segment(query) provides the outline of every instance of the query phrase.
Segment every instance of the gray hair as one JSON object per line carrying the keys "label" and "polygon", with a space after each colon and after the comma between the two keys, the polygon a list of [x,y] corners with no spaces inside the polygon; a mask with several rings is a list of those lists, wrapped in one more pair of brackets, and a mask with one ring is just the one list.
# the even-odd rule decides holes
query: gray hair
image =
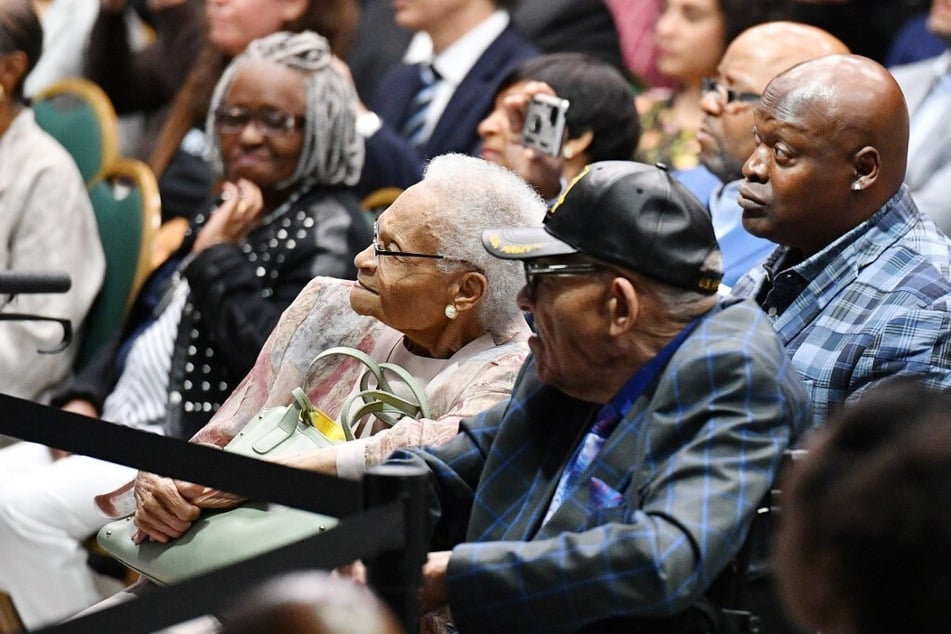
{"label": "gray hair", "polygon": [[206,133],[209,140],[209,158],[219,174],[223,171],[220,144],[214,130],[215,112],[219,107],[238,70],[247,62],[260,60],[279,64],[302,72],[305,76],[306,106],[303,142],[300,159],[294,173],[277,186],[282,189],[304,182],[326,185],[354,185],[359,179],[363,165],[365,149],[363,139],[356,134],[355,116],[358,99],[351,82],[332,67],[333,56],[326,39],[310,30],[299,33],[277,32],[251,42],[246,49],[228,65],[215,88],[206,121]]}
{"label": "gray hair", "polygon": [[[515,300],[516,295],[524,284],[523,269],[520,261],[498,259],[490,255],[482,245],[481,235],[485,229],[499,227],[540,226],[548,208],[532,187],[516,174],[501,166],[481,159],[459,154],[447,154],[431,159],[422,179],[438,196],[440,213],[435,220],[434,233],[440,253],[463,259],[481,270],[489,281],[487,295],[477,308],[480,321],[491,333],[502,334],[511,324],[513,319],[523,319]],[[458,264],[450,260],[440,260],[438,266],[447,271]]]}

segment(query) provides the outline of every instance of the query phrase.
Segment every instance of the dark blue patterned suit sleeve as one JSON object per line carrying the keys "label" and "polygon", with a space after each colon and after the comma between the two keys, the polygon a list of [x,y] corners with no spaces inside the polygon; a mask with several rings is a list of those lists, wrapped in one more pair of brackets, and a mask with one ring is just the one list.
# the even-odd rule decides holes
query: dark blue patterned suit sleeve
{"label": "dark blue patterned suit sleeve", "polygon": [[[541,525],[560,471],[582,429],[569,420],[592,408],[590,404],[562,402],[539,387],[534,394],[556,403],[545,420],[538,420],[539,407],[528,388],[539,385],[533,372],[520,380],[512,403],[489,448],[479,447],[477,462],[456,451],[446,465],[465,464],[467,472],[482,460],[485,464],[474,496],[466,541],[454,547],[448,570],[449,604],[460,632],[574,632],[604,620],[658,618],[678,613],[696,601],[741,546],[758,503],[772,483],[783,450],[809,422],[808,399],[761,310],[746,301],[704,321],[679,349],[648,395],[636,402],[548,524]],[[475,451],[475,442],[459,441]],[[475,473],[466,473],[470,487]]]}

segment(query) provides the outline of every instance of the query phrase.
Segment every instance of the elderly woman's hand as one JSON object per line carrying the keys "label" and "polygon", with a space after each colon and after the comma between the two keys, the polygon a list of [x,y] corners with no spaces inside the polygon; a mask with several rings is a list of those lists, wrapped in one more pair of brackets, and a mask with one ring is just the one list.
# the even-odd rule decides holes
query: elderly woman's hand
{"label": "elderly woman's hand", "polygon": [[191,252],[195,254],[217,244],[238,242],[260,223],[263,201],[261,190],[253,182],[240,178],[236,183],[226,182],[223,187],[221,204],[213,211],[211,216],[199,231]]}
{"label": "elderly woman's hand", "polygon": [[150,539],[161,543],[165,543],[184,534],[195,520],[199,517],[201,509],[184,498],[179,492],[177,483],[172,479],[145,472],[139,472],[135,480],[134,491],[136,506],[134,520],[138,530],[133,539],[137,543]]}
{"label": "elderly woman's hand", "polygon": [[189,502],[204,509],[226,509],[235,507],[246,500],[246,497],[197,484],[190,483],[179,481],[175,481],[181,496]]}

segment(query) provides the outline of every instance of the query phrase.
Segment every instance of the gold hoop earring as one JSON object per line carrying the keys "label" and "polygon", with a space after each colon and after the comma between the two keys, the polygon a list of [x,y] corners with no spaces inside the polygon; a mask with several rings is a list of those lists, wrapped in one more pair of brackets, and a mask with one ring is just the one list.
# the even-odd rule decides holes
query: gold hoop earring
{"label": "gold hoop earring", "polygon": [[458,314],[458,309],[452,304],[447,304],[444,311],[445,314],[448,319],[453,320],[457,318]]}

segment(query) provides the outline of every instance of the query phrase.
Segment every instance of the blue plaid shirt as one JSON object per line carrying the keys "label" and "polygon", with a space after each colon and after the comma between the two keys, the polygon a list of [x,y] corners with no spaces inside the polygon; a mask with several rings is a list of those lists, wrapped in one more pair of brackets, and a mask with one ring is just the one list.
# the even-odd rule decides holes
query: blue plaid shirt
{"label": "blue plaid shirt", "polygon": [[444,447],[399,451],[390,460],[427,465],[434,489],[435,549],[453,548],[447,576],[450,609],[459,632],[535,632],[552,634],[630,622],[676,614],[693,604],[740,548],[758,503],[773,481],[782,452],[809,423],[808,398],[764,315],[753,302],[743,301],[710,312],[698,324],[638,400],[629,406],[595,458],[567,490],[564,500],[547,522],[542,522],[565,466],[600,406],[576,400],[538,380],[533,357],[527,361],[513,391],[512,400],[462,423],[459,435]]}
{"label": "blue plaid shirt", "polygon": [[[920,214],[905,186],[871,217],[816,254],[783,271],[776,270],[790,253],[788,248],[778,247],[760,269],[754,269],[732,287],[735,296],[756,298],[763,307],[812,395],[815,424],[821,424],[839,404],[864,392],[879,381],[901,375],[918,375],[933,387],[951,387],[951,243],[926,216]],[[764,287],[771,284],[773,296],[767,298]]]}

